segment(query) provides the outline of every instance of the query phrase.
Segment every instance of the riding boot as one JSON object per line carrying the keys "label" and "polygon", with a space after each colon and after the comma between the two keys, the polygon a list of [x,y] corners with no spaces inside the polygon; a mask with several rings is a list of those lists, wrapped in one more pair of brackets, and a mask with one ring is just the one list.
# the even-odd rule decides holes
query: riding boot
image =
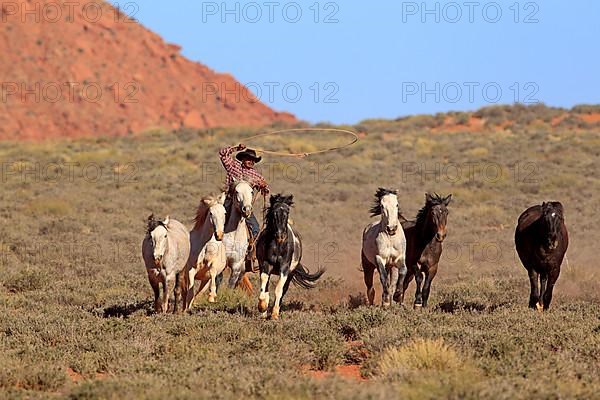
{"label": "riding boot", "polygon": [[246,257],[245,268],[247,272],[258,272],[258,265],[253,262],[256,258],[256,249],[255,243],[259,233],[259,225],[257,219],[253,213],[247,221],[248,235],[248,248],[246,253]]}
{"label": "riding boot", "polygon": [[245,271],[248,272],[252,272],[254,273],[258,271],[258,266],[254,261],[256,258],[256,253],[255,238],[251,236],[249,239],[248,249],[247,250],[245,262]]}

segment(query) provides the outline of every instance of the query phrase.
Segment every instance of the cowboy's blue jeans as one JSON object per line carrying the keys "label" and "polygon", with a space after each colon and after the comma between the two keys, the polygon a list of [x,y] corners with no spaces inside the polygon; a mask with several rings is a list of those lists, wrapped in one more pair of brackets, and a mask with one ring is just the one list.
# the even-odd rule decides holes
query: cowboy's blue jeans
{"label": "cowboy's blue jeans", "polygon": [[252,213],[250,217],[246,219],[246,223],[252,234],[253,238],[256,238],[259,232],[260,228],[259,222],[258,221],[254,213]]}

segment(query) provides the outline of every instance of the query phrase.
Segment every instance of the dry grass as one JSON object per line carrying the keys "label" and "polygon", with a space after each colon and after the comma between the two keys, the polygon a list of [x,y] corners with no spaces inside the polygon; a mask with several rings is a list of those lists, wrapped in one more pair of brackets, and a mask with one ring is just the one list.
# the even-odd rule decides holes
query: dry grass
{"label": "dry grass", "polygon": [[418,339],[410,343],[399,348],[392,347],[384,351],[378,364],[378,371],[380,375],[387,377],[392,377],[397,376],[399,380],[411,373],[449,373],[460,370],[464,368],[464,363],[453,349],[444,343],[443,339],[430,340],[426,339]]}
{"label": "dry grass", "polygon": [[[457,132],[427,136],[422,124],[439,124],[442,117],[364,121],[359,128],[367,134],[357,146],[303,160],[266,158],[263,167],[275,192],[294,193],[296,204],[291,214],[305,244],[304,260],[309,268],[328,267],[327,275],[315,291],[307,292],[291,287],[280,322],[261,321],[256,310],[256,300],[236,291],[223,290],[214,306],[202,299],[188,316],[151,316],[151,292],[139,253],[146,218],[152,211],[161,217],[168,214],[191,226],[198,199],[219,187],[222,177],[216,156],[219,146],[237,143],[255,132],[244,130],[183,131],[174,133],[151,132],[136,137],[27,144],[0,143],[0,152],[8,169],[3,170],[0,215],[0,398],[342,398],[390,398],[402,393],[404,398],[592,398],[600,392],[596,369],[600,353],[600,293],[595,262],[598,237],[596,212],[600,186],[600,132],[593,128],[575,132],[559,126],[550,130],[546,125],[506,134]],[[414,286],[407,291],[407,306],[387,309],[365,307],[360,263],[360,234],[369,220],[368,209],[377,186],[398,187],[401,209],[411,218],[423,204],[425,191],[453,193],[445,248],[430,299],[431,309],[416,312],[410,307]],[[541,315],[527,309],[528,279],[514,252],[513,231],[519,213],[528,205],[551,199],[564,202],[571,241],[567,261],[557,285],[551,311]],[[304,374],[303,366],[332,371],[338,364],[358,364],[371,382],[348,381],[334,375],[320,381]],[[44,166],[78,160],[74,178],[51,179],[30,170],[37,164]],[[488,111],[500,119],[518,112],[528,121],[532,110]],[[88,164],[103,172],[92,179],[81,177]],[[328,147],[330,139],[316,137],[309,146]],[[546,120],[555,113],[540,108],[535,119]],[[500,179],[485,175],[488,168],[502,170]]]}

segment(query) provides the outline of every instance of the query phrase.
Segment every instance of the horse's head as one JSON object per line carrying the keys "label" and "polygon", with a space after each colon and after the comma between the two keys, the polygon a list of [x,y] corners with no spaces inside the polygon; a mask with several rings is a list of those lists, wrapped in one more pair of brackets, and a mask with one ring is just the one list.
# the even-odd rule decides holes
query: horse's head
{"label": "horse's head", "polygon": [[442,197],[436,194],[432,195],[428,193],[426,195],[426,207],[431,222],[434,227],[435,237],[438,242],[443,242],[447,235],[447,228],[446,230],[448,211],[447,207],[452,199],[452,193],[446,197]]}
{"label": "horse's head", "polygon": [[252,188],[248,182],[241,180],[234,182],[233,190],[232,190],[236,206],[241,214],[246,218],[250,217],[252,213],[253,193]]}
{"label": "horse's head", "polygon": [[267,220],[269,227],[275,234],[275,239],[279,244],[283,243],[287,240],[288,232],[288,222],[290,210],[293,205],[293,195],[286,196],[279,194],[270,196],[270,206],[268,211]]}
{"label": "horse's head", "polygon": [[151,237],[153,249],[153,255],[156,266],[159,266],[165,254],[167,249],[168,239],[168,226],[170,219],[168,215],[164,221],[155,220],[152,214],[148,219],[148,233]]}
{"label": "horse's head", "polygon": [[560,233],[562,224],[564,223],[563,210],[563,205],[559,202],[544,202],[542,205],[542,214],[541,218],[548,232],[547,241],[546,245],[551,250],[557,249],[558,244],[558,240]]}
{"label": "horse's head", "polygon": [[372,216],[381,215],[383,224],[387,233],[394,236],[399,227],[399,205],[396,190],[387,189],[383,188],[379,188],[375,195],[375,202],[371,210]]}
{"label": "horse's head", "polygon": [[[202,199],[201,209],[205,210],[205,214],[199,214],[201,215],[206,215],[200,219],[202,225],[208,221],[218,242],[221,241],[224,235],[224,229],[226,217],[226,211],[224,205],[226,197],[226,193],[222,193],[219,197],[207,197]],[[199,219],[197,216],[197,223]]]}

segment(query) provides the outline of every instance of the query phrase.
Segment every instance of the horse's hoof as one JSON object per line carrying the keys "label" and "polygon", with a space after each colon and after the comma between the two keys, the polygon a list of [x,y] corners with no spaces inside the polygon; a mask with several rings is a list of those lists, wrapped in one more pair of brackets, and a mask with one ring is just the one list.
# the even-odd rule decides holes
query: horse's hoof
{"label": "horse's hoof", "polygon": [[267,310],[268,305],[267,301],[263,299],[259,299],[258,308],[258,309],[262,314],[262,312],[266,312]]}
{"label": "horse's hoof", "polygon": [[265,320],[268,318],[268,315],[266,311],[261,313],[261,318]]}
{"label": "horse's hoof", "polygon": [[414,309],[417,310],[421,310],[423,307],[423,305],[421,304],[414,304]]}
{"label": "horse's hoof", "polygon": [[216,303],[216,297],[214,296],[209,296],[208,298],[208,302],[211,303]]}
{"label": "horse's hoof", "polygon": [[538,303],[537,301],[536,306],[537,311],[542,312],[543,310],[543,306],[539,301]]}
{"label": "horse's hoof", "polygon": [[384,308],[390,307],[391,305],[391,303],[389,302],[383,302],[382,305]]}
{"label": "horse's hoof", "polygon": [[278,320],[280,315],[280,309],[278,306],[274,306],[271,313],[271,319],[276,320]]}

